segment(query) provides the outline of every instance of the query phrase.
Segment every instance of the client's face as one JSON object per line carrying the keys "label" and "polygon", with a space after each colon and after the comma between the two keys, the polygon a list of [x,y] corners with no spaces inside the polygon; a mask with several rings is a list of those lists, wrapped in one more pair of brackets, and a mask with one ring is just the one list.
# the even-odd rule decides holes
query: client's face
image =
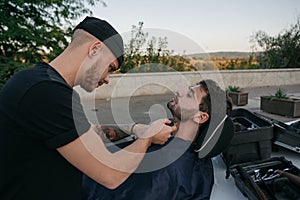
{"label": "client's face", "polygon": [[199,104],[201,103],[202,99],[206,94],[205,90],[199,85],[196,86],[192,87],[191,87],[187,90],[180,91],[176,92],[175,96],[169,101],[167,105],[172,114],[175,119],[182,121],[186,121],[193,118],[193,117],[199,109]]}

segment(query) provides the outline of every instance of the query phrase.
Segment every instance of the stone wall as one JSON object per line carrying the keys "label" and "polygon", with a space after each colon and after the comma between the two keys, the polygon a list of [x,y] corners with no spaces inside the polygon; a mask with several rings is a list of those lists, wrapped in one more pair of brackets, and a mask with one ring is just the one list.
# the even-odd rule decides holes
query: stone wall
{"label": "stone wall", "polygon": [[131,73],[125,74],[116,74],[110,75],[110,84],[102,86],[98,88],[92,93],[88,93],[78,87],[75,88],[78,91],[82,98],[90,98],[103,99],[120,97],[144,95],[153,95],[174,92],[180,89],[184,89],[198,82],[202,79],[214,79],[222,88],[226,88],[230,85],[234,86],[238,86],[241,88],[250,88],[270,86],[274,86],[293,85],[300,84],[300,69],[275,69],[265,70],[259,69],[261,70],[233,70],[211,71],[183,72],[148,73],[141,73],[135,74]]}

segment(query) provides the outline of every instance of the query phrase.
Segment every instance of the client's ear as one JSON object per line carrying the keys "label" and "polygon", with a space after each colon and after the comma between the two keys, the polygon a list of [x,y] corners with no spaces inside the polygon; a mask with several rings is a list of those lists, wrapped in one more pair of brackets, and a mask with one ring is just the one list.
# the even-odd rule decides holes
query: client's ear
{"label": "client's ear", "polygon": [[199,124],[202,124],[206,122],[209,118],[209,117],[208,113],[200,111],[199,111],[194,115],[193,120],[193,121]]}

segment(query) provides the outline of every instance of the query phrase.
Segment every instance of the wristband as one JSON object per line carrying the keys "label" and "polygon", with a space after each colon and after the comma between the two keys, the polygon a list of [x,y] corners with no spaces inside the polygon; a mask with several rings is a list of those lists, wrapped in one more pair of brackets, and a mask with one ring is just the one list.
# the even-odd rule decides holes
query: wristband
{"label": "wristband", "polygon": [[139,123],[134,123],[132,126],[130,131],[131,135],[134,135],[133,131],[134,127]]}

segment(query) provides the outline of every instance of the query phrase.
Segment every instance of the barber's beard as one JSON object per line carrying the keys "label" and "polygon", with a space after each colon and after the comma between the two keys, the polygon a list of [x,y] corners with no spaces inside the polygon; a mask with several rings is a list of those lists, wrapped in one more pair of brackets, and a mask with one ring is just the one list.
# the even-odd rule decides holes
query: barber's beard
{"label": "barber's beard", "polygon": [[85,72],[83,79],[81,83],[81,87],[88,92],[91,92],[97,87],[99,80],[101,76],[101,74],[99,74],[99,70],[98,69],[99,65],[98,62],[96,62],[92,64]]}

